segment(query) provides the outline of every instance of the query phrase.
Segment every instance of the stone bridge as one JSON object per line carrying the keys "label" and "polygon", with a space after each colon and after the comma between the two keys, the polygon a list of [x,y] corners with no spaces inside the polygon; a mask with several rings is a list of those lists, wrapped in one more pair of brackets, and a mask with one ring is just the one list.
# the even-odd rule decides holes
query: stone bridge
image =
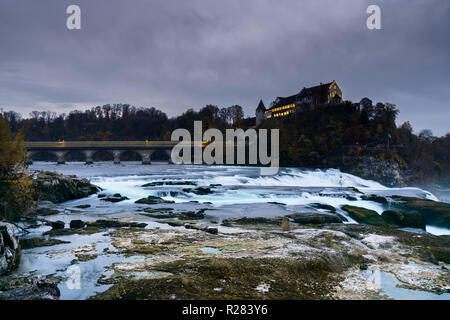
{"label": "stone bridge", "polygon": [[[165,151],[169,157],[169,163],[172,163],[171,152],[174,146],[180,143],[175,141],[61,141],[57,142],[25,142],[29,161],[32,162],[34,153],[46,152],[54,154],[56,156],[58,164],[64,164],[66,160],[66,154],[71,151],[78,151],[84,153],[86,164],[91,164],[94,162],[93,157],[96,152],[103,151],[109,152],[113,157],[114,164],[119,164],[121,154],[126,151],[133,151],[139,154],[142,160],[142,164],[151,164],[151,159],[152,153],[159,149]],[[185,142],[180,144],[187,144],[192,146],[197,145],[205,146],[207,142],[195,142],[189,143]]]}

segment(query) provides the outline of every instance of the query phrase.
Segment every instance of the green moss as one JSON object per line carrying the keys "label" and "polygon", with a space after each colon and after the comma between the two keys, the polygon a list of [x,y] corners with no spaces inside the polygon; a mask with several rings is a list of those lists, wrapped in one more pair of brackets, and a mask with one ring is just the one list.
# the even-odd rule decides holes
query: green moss
{"label": "green moss", "polygon": [[450,204],[431,200],[411,197],[395,196],[391,198],[399,202],[392,204],[396,209],[405,212],[413,212],[420,213],[423,215],[426,224],[439,226],[443,227],[450,228]]}
{"label": "green moss", "polygon": [[382,217],[386,222],[400,227],[419,228],[425,230],[426,227],[425,222],[423,215],[418,212],[404,212],[388,210],[382,213]]}
{"label": "green moss", "polygon": [[381,204],[386,205],[388,204],[388,200],[384,197],[378,196],[374,194],[370,194],[372,195],[365,195],[361,197],[364,200],[376,202]]}
{"label": "green moss", "polygon": [[333,206],[325,204],[319,203],[314,203],[310,205],[312,207],[317,209],[321,209],[328,210],[332,212],[336,212],[336,208],[333,207]]}
{"label": "green moss", "polygon": [[353,206],[345,205],[341,208],[349,213],[350,217],[356,221],[361,223],[378,226],[388,227],[392,227],[393,225],[387,222],[375,211],[359,207]]}
{"label": "green moss", "polygon": [[[337,278],[326,261],[304,261],[284,259],[254,259],[250,258],[230,259],[213,259],[201,259],[181,260],[157,266],[153,269],[157,271],[169,272],[174,275],[161,279],[123,280],[113,286],[105,292],[97,294],[93,299],[122,299],[126,300],[147,299],[198,299],[327,299],[333,291],[338,282]],[[262,283],[270,285],[269,291],[264,294],[255,289]],[[220,291],[214,291],[218,287],[224,288]]]}

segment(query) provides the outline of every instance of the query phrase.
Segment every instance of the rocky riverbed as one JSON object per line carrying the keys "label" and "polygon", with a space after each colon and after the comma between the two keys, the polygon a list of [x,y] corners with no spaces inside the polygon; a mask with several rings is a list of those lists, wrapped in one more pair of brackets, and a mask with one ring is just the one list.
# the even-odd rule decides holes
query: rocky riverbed
{"label": "rocky riverbed", "polygon": [[71,171],[103,189],[100,193],[59,204],[42,201],[35,215],[38,219],[25,222],[30,234],[18,233],[22,249],[19,267],[0,278],[0,299],[215,299],[450,299],[450,235],[444,235],[448,221],[448,204],[437,201],[428,191],[412,188],[393,189],[334,171],[282,172],[278,177],[264,178],[253,176],[252,168],[206,168],[202,166],[183,167],[158,165],[129,167],[117,166],[114,173],[105,174],[109,166],[68,166],[56,167],[59,172]]}

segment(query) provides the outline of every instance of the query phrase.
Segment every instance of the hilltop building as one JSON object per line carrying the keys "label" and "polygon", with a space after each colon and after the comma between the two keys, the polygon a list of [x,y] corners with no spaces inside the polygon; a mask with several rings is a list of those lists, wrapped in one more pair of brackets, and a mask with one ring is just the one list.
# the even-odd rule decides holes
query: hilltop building
{"label": "hilltop building", "polygon": [[259,104],[256,110],[256,126],[259,126],[265,118],[265,113],[267,110],[264,105],[263,101],[261,99],[259,103]]}
{"label": "hilltop building", "polygon": [[308,88],[304,88],[298,93],[294,95],[286,97],[277,97],[271,104],[271,106],[267,111],[261,99],[256,111],[256,127],[265,119],[268,119],[276,117],[283,117],[295,112],[302,105],[310,105],[312,106],[328,104],[338,104],[343,102],[343,92],[335,80],[330,83],[324,84]]}

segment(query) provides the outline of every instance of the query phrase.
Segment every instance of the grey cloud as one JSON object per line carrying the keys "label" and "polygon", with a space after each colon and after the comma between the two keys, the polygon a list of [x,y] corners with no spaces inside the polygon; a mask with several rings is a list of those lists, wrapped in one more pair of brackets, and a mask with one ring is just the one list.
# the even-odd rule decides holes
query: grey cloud
{"label": "grey cloud", "polygon": [[[443,135],[449,130],[445,120],[450,118],[448,107],[450,76],[448,31],[450,27],[450,4],[447,0],[376,1],[382,8],[382,31],[370,31],[365,27],[366,7],[374,1],[350,0],[324,0],[310,1],[288,0],[226,0],[164,0],[80,0],[76,1],[46,0],[1,0],[0,8],[0,107],[26,113],[39,107],[47,107],[60,112],[106,103],[126,102],[142,106],[156,106],[171,115],[181,114],[187,107],[199,108],[209,103],[225,106],[240,104],[250,116],[261,97],[267,105],[277,96],[293,94],[306,86],[335,79],[342,85],[346,99],[358,101],[366,95],[376,101],[387,101],[397,104],[401,111],[400,121],[410,120],[416,130],[431,128],[435,134]],[[79,4],[82,10],[82,31],[68,31],[65,27],[66,7],[71,4]]]}

